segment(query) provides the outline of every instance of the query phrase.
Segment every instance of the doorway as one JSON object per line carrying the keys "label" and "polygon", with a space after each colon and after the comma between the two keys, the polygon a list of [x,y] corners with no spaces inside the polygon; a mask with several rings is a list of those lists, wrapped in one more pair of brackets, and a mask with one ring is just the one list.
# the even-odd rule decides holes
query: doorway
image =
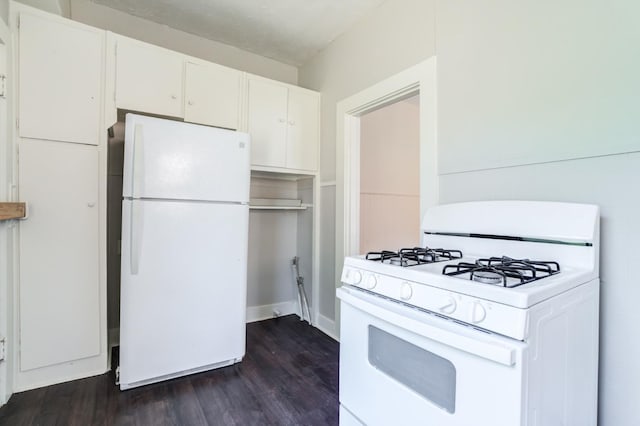
{"label": "doorway", "polygon": [[[335,286],[341,286],[340,279],[344,257],[361,254],[360,248],[361,172],[361,118],[367,114],[394,103],[417,96],[419,97],[419,201],[419,219],[428,208],[437,204],[439,199],[439,191],[437,164],[436,118],[436,57],[430,58],[337,103],[336,142],[336,185],[335,208]],[[340,316],[339,301],[335,299],[335,321],[336,336],[339,331]]]}
{"label": "doorway", "polygon": [[420,204],[419,183],[420,167],[419,156],[420,148],[419,95],[415,95],[410,98],[398,101],[362,115],[360,119],[360,181],[359,254],[383,250],[397,250],[403,247],[417,247],[420,243]]}

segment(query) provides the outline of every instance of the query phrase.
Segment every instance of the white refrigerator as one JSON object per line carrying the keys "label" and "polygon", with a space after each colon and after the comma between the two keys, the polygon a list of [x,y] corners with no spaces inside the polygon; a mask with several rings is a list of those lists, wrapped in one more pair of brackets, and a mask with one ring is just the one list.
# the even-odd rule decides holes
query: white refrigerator
{"label": "white refrigerator", "polygon": [[249,135],[233,131],[131,114],[126,115],[123,187],[121,273],[120,352],[119,382],[122,390],[240,362],[245,353],[245,334],[250,165]]}

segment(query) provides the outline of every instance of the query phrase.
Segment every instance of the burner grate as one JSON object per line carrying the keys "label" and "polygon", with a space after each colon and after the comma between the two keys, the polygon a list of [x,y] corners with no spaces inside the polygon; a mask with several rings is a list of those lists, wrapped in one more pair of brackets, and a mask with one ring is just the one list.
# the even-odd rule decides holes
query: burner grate
{"label": "burner grate", "polygon": [[[560,272],[560,267],[557,262],[549,261],[534,261],[527,259],[515,259],[504,256],[478,259],[475,263],[461,262],[457,264],[444,266],[442,274],[450,276],[455,276],[465,274],[469,274],[469,279],[477,282],[498,285],[505,287],[516,287],[525,284],[556,274]],[[508,282],[510,278],[515,281]]]}
{"label": "burner grate", "polygon": [[433,263],[462,258],[462,252],[458,250],[451,250],[439,248],[434,249],[427,247],[416,247],[412,248],[403,248],[396,252],[390,251],[370,252],[366,254],[365,258],[369,260],[401,266],[403,267],[414,266],[422,264]]}

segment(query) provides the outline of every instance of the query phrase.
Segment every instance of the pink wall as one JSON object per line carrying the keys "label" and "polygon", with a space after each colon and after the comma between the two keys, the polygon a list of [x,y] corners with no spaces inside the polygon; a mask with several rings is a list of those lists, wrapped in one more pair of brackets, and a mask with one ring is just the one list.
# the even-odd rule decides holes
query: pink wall
{"label": "pink wall", "polygon": [[360,253],[384,249],[394,250],[420,244],[419,190],[419,106],[416,99],[396,103],[361,117],[360,187]]}

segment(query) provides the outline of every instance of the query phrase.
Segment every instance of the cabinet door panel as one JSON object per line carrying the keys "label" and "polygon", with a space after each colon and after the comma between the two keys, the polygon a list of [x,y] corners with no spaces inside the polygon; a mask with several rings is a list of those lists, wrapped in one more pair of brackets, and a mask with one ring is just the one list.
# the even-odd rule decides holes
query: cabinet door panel
{"label": "cabinet door panel", "polygon": [[19,44],[19,134],[23,137],[54,140],[97,145],[99,137],[101,88],[104,32],[77,24],[63,22],[22,13],[20,17]]}
{"label": "cabinet door panel", "polygon": [[317,170],[317,159],[319,132],[319,96],[315,93],[313,93],[303,90],[292,89],[289,89],[288,120],[287,168],[307,170]]}
{"label": "cabinet door panel", "polygon": [[161,115],[183,117],[183,55],[161,48],[136,41],[118,37],[116,55],[116,106],[123,109],[146,112]]}
{"label": "cabinet door panel", "polygon": [[202,65],[187,63],[186,68],[185,109],[185,121],[225,128],[238,129],[240,87],[242,73],[231,69],[213,64]]}
{"label": "cabinet door panel", "polygon": [[20,224],[20,278],[19,299],[20,321],[20,367],[21,371],[87,358],[100,354],[100,333],[99,257],[98,152],[94,147],[50,141],[24,140],[20,144],[20,198],[26,200],[29,206],[29,218]]}
{"label": "cabinet door panel", "polygon": [[286,167],[286,136],[287,130],[286,126],[287,106],[287,88],[276,84],[260,80],[249,80],[248,130],[251,136],[251,165]]}

